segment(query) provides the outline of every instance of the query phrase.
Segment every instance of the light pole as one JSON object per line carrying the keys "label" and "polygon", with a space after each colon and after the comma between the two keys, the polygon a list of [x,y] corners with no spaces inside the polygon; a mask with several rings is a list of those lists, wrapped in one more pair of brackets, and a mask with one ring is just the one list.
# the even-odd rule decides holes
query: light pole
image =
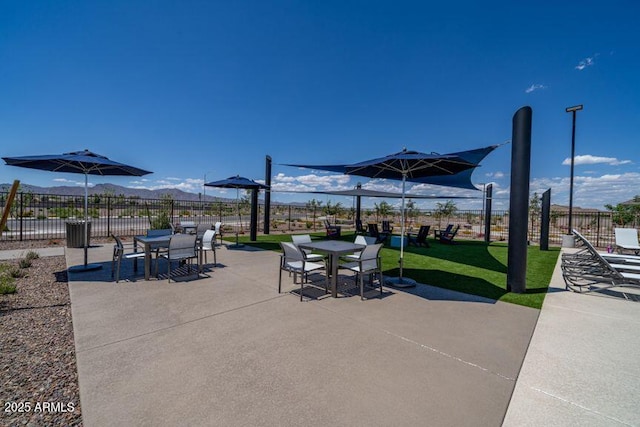
{"label": "light pole", "polygon": [[578,111],[583,109],[583,104],[570,107],[566,108],[566,112],[572,112],[572,134],[571,155],[570,178],[569,210],[568,235],[572,235],[572,222],[573,200],[573,192],[574,170],[575,146],[576,113]]}

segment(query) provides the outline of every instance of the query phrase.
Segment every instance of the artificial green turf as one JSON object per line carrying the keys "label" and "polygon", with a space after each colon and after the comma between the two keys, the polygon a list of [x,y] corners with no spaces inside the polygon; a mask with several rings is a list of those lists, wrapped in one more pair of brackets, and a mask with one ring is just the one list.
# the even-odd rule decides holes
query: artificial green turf
{"label": "artificial green turf", "polygon": [[[552,247],[549,251],[540,251],[538,246],[529,246],[527,258],[527,278],[526,293],[519,294],[506,291],[507,265],[507,245],[502,243],[487,244],[481,241],[459,240],[454,245],[442,244],[429,239],[430,248],[419,248],[412,246],[405,248],[403,276],[411,278],[421,283],[539,309],[542,305],[560,250]],[[285,234],[259,235],[257,242],[249,242],[248,236],[240,236],[240,242],[269,250],[280,251],[280,241],[291,241],[290,235]],[[399,276],[399,248],[391,248],[386,245],[381,252],[384,275]],[[354,235],[343,235],[342,240],[353,241]],[[324,233],[315,233],[314,237],[321,238]]]}

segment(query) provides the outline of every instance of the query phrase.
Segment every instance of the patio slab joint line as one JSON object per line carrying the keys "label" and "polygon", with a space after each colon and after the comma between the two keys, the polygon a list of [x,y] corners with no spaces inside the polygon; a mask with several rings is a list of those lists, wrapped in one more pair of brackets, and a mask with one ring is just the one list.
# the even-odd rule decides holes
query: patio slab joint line
{"label": "patio slab joint line", "polygon": [[584,406],[580,404],[548,392],[532,386],[528,386],[530,389],[566,403],[581,409],[598,415],[621,424],[627,426],[633,426],[633,425],[616,418],[603,413],[598,411]]}
{"label": "patio slab joint line", "polygon": [[[388,330],[379,327],[379,330],[391,336],[399,339],[419,347],[425,350],[429,350],[442,356],[467,365],[498,377],[508,381],[515,382],[515,378],[510,377],[490,370],[479,365],[465,360],[429,346],[425,344],[422,344],[406,337],[394,333]],[[341,315],[346,318],[358,322],[363,323],[356,319],[330,309],[323,307],[322,308],[337,315]]]}

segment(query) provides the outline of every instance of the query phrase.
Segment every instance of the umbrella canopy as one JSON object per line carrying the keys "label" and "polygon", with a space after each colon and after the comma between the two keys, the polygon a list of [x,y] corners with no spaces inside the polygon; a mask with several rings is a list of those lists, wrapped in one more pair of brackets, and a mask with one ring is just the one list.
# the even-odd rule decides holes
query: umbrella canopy
{"label": "umbrella canopy", "polygon": [[53,155],[49,155],[14,157],[1,157],[8,165],[57,172],[85,174],[84,227],[84,265],[71,267],[70,271],[85,271],[100,268],[100,264],[87,264],[88,234],[88,175],[119,176],[142,176],[153,172],[148,171],[113,161],[108,158],[85,149],[86,150]]}
{"label": "umbrella canopy", "polygon": [[294,166],[318,169],[373,178],[402,179],[401,235],[400,240],[400,258],[399,262],[400,272],[396,285],[401,286],[406,284],[412,285],[416,282],[403,281],[404,228],[405,194],[405,184],[407,180],[413,181],[438,176],[454,176],[459,173],[475,168],[478,164],[456,154],[448,154],[442,155],[434,153],[428,154],[415,151],[410,151],[405,148],[400,152],[383,157],[347,165],[331,165],[319,166],[292,164],[288,166]]}
{"label": "umbrella canopy", "polygon": [[[239,222],[241,225],[241,217],[239,199],[239,189],[249,189],[253,190],[268,189],[269,187],[265,185],[238,175],[236,176],[221,180],[209,182],[204,184],[205,186],[223,188],[229,188],[236,189],[236,200]],[[238,241],[238,232],[236,228],[236,248],[241,246]]]}

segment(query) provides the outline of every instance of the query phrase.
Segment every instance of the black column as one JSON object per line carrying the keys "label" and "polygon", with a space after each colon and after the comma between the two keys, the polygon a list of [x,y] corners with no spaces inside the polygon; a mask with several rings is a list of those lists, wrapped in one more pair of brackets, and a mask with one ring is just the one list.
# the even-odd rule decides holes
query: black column
{"label": "black column", "polygon": [[550,210],[551,204],[550,200],[551,194],[551,189],[549,189],[543,193],[542,198],[541,222],[540,229],[540,250],[548,251],[549,247],[549,240],[550,218]]}
{"label": "black column", "polygon": [[[356,197],[356,215],[355,217],[356,223],[361,220],[361,196],[359,195],[357,196]],[[361,189],[361,183],[358,183],[356,188],[359,190]]]}
{"label": "black column", "polygon": [[250,241],[257,241],[257,229],[258,207],[258,195],[259,189],[252,189],[251,194],[251,207],[250,230]]}
{"label": "black column", "polygon": [[271,176],[271,171],[272,159],[268,154],[266,157],[265,170],[265,184],[268,188],[265,190],[264,205],[264,221],[263,230],[264,234],[270,234],[270,198]]}
{"label": "black column", "polygon": [[486,186],[486,190],[485,196],[486,200],[485,205],[484,231],[484,241],[489,244],[491,240],[491,227],[492,205],[492,183]]}
{"label": "black column", "polygon": [[528,250],[527,232],[529,201],[530,160],[531,144],[532,109],[528,106],[518,109],[513,118],[511,169],[509,219],[508,263],[507,280],[507,291],[518,293],[525,293],[526,287],[527,248]]}

